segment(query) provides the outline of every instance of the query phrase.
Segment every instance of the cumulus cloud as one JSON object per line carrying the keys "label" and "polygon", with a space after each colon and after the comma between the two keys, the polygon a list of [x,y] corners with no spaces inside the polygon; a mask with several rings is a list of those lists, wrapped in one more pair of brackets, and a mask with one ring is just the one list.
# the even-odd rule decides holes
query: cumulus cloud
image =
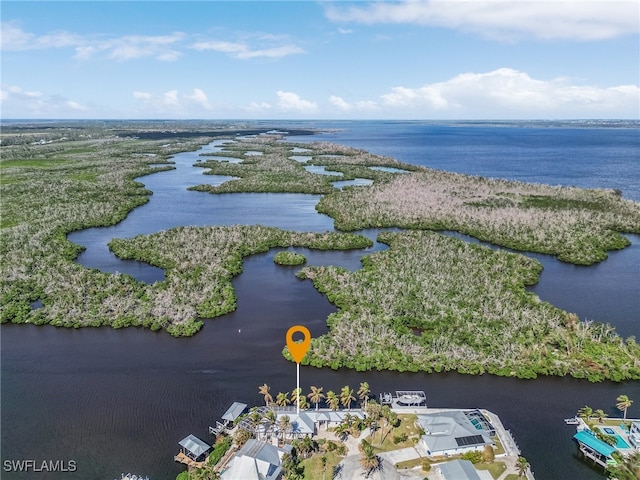
{"label": "cumulus cloud", "polygon": [[347,102],[342,98],[338,96],[332,95],[329,98],[329,102],[340,110],[345,111],[350,111],[353,107],[353,105]]}
{"label": "cumulus cloud", "polygon": [[285,112],[314,113],[318,108],[317,103],[302,99],[298,94],[291,92],[279,91],[277,92],[278,100],[278,104],[279,109]]}
{"label": "cumulus cloud", "polygon": [[624,85],[605,88],[585,85],[573,85],[565,78],[542,80],[530,77],[527,73],[507,68],[503,68],[485,73],[463,73],[443,82],[414,87],[398,86],[380,97],[382,107],[391,112],[401,112],[407,116],[426,118],[432,117],[467,118],[638,118],[637,106],[640,102],[640,88],[635,85]]}
{"label": "cumulus cloud", "polygon": [[132,92],[133,98],[138,101],[139,108],[146,114],[153,116],[162,115],[193,116],[197,116],[213,110],[213,108],[206,93],[200,88],[194,88],[190,93],[182,93],[178,90],[174,89],[161,93],[154,93],[139,91]]}
{"label": "cumulus cloud", "polygon": [[325,15],[335,22],[353,22],[367,24],[411,24],[458,29],[475,32],[489,37],[508,38],[531,36],[544,39],[567,38],[582,40],[597,40],[638,33],[640,29],[640,10],[636,1],[624,0],[559,0],[547,1],[525,0],[520,1],[508,0],[466,1],[462,0],[404,0],[400,2],[377,2],[344,6],[334,3],[325,3]]}

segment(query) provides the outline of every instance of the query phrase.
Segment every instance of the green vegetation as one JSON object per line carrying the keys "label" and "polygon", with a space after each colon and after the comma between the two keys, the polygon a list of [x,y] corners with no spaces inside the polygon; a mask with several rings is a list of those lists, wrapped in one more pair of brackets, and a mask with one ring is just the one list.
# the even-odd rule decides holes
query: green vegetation
{"label": "green vegetation", "polygon": [[551,254],[566,262],[587,265],[604,260],[608,250],[620,249],[629,245],[629,241],[617,232],[640,233],[640,204],[622,198],[616,191],[594,190],[521,183],[423,169],[413,174],[397,175],[391,182],[379,182],[368,188],[350,189],[325,196],[318,205],[318,210],[333,217],[337,228],[344,230],[356,230],[372,227],[400,227],[413,229],[450,230],[470,235],[484,241],[518,250]]}
{"label": "green vegetation", "polygon": [[282,252],[278,252],[274,257],[274,263],[281,265],[288,265],[292,266],[299,265],[306,263],[306,256],[293,252],[284,251]]}
{"label": "green vegetation", "polygon": [[[328,249],[364,248],[372,242],[358,235],[298,233],[260,227],[182,228],[110,243],[110,248],[121,258],[142,260],[166,270],[166,281],[146,286],[125,275],[112,275],[81,267],[73,261],[82,249],[67,240],[69,231],[116,224],[152,194],[135,178],[152,172],[174,168],[167,162],[171,154],[196,149],[218,137],[232,139],[218,155],[243,159],[240,163],[220,162],[205,158],[197,164],[212,173],[238,177],[217,187],[203,185],[196,189],[213,192],[288,192],[325,194],[316,208],[332,216],[341,231],[370,227],[402,227],[411,231],[380,235],[391,248],[362,259],[364,268],[354,273],[331,267],[305,267],[301,272],[340,309],[328,318],[329,334],[314,339],[305,363],[320,367],[438,372],[454,370],[471,374],[489,373],[530,379],[538,375],[569,375],[594,381],[640,379],[640,349],[633,338],[622,341],[611,326],[583,321],[542,301],[524,289],[538,280],[541,264],[524,256],[487,249],[424,230],[453,230],[514,249],[547,253],[576,264],[590,264],[605,259],[608,250],[623,248],[629,243],[620,232],[640,232],[640,204],[622,198],[619,192],[536,185],[455,174],[410,165],[355,149],[323,143],[304,144],[306,163],[344,174],[340,177],[309,173],[302,163],[290,158],[297,144],[281,142],[276,134],[241,138],[223,125],[217,130],[177,124],[89,124],[82,126],[3,133],[0,162],[2,206],[0,250],[2,257],[0,288],[1,321],[74,327],[107,325],[115,328],[142,326],[180,336],[193,335],[202,327],[202,320],[233,311],[236,300],[230,280],[242,270],[242,257],[274,248],[302,247]],[[371,187],[348,187],[339,192],[330,183],[338,179],[368,178],[375,182]],[[352,390],[346,397],[327,391],[327,403],[336,408],[357,398]],[[374,166],[400,168],[410,173],[398,174],[370,169]],[[44,307],[32,310],[31,303],[40,299]]]}
{"label": "green vegetation", "polygon": [[391,248],[363,257],[363,269],[353,272],[334,267],[305,267],[297,275],[309,279],[340,310],[328,317],[329,333],[313,340],[303,363],[319,367],[415,371],[437,372],[454,370],[470,374],[488,373],[534,379],[537,375],[570,375],[591,380],[640,378],[640,347],[631,339],[624,341],[607,325],[579,322],[576,317],[546,303],[525,290],[525,286],[536,283],[542,266],[536,261],[519,254],[493,250],[432,232],[408,231],[400,233],[383,233],[378,238]]}
{"label": "green vegetation", "polygon": [[[231,176],[238,178],[215,186],[203,184],[190,188],[194,190],[215,193],[261,192],[324,194],[337,191],[330,183],[337,180],[352,180],[356,178],[367,178],[376,181],[390,181],[394,174],[369,169],[368,166],[385,166],[396,167],[403,165],[395,160],[372,155],[360,150],[356,150],[323,143],[312,144],[312,150],[308,156],[312,159],[306,164],[290,159],[295,144],[277,142],[279,136],[264,135],[260,137],[241,138],[236,141],[225,144],[223,152],[217,152],[211,155],[243,160],[239,163],[205,159],[209,155],[203,155],[204,162],[198,162],[196,166],[209,169],[204,173]],[[304,169],[306,165],[325,166],[328,171],[342,172],[342,177],[311,173]],[[248,151],[261,152],[262,155],[245,155]],[[402,166],[415,171],[416,166]]]}
{"label": "green vegetation", "polygon": [[616,453],[614,453],[614,457],[618,463],[616,466],[611,466],[607,469],[608,477],[613,480],[640,480],[640,452],[635,451],[624,456]]}
{"label": "green vegetation", "polygon": [[301,466],[304,470],[304,480],[319,480],[324,478],[328,479],[333,478],[332,473],[343,457],[334,450],[323,453],[317,453],[306,459],[301,462]]}

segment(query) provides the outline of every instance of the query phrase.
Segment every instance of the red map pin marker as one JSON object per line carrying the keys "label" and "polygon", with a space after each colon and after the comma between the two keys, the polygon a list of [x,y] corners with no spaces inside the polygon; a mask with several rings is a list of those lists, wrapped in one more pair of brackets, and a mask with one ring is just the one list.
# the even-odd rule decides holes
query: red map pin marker
{"label": "red map pin marker", "polygon": [[[296,363],[300,364],[309,349],[311,338],[310,331],[305,326],[297,325],[289,328],[286,335],[286,340],[288,349],[291,355],[296,362]],[[293,334],[299,332],[305,336],[301,343],[293,340]]]}

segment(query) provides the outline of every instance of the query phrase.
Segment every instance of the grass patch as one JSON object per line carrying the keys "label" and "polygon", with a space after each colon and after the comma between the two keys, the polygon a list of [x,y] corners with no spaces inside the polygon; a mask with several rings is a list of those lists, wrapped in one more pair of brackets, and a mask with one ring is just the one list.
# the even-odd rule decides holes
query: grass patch
{"label": "grass patch", "polygon": [[[343,458],[334,452],[328,452],[324,453],[316,453],[309,458],[302,461],[300,465],[304,467],[304,480],[316,480],[329,479],[333,478],[333,471]],[[326,468],[323,478],[322,457],[326,456],[327,461]]]}
{"label": "grass patch", "polygon": [[81,181],[96,182],[98,176],[94,173],[84,172],[86,173],[79,173],[70,175],[69,178],[75,180]]}
{"label": "grass patch", "polygon": [[506,469],[506,464],[502,462],[497,461],[492,463],[481,463],[474,465],[476,469],[489,471],[494,480],[498,478],[503,474]]}
{"label": "grass patch", "polygon": [[[381,434],[381,430],[376,431],[373,440],[370,435],[365,439],[371,443],[374,449],[377,453],[386,452],[414,446],[414,439],[419,438],[419,431],[416,425],[417,415],[413,414],[399,414],[398,417],[400,421],[399,425],[395,427],[389,432],[387,427],[383,428],[384,438],[383,442],[380,445]],[[398,443],[394,443],[394,437],[402,436],[406,434],[407,440]]]}
{"label": "grass patch", "polygon": [[54,167],[72,163],[69,160],[56,158],[48,158],[44,159],[9,159],[0,161],[0,170],[11,168],[41,168]]}
{"label": "grass patch", "polygon": [[423,459],[419,458],[414,459],[401,462],[395,464],[395,467],[400,470],[405,469],[411,469],[418,466],[421,466],[422,464]]}

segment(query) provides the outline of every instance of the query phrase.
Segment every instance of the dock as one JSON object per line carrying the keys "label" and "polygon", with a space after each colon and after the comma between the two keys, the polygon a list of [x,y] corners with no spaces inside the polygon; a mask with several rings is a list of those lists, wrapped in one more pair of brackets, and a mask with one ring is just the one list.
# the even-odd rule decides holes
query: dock
{"label": "dock", "polygon": [[388,405],[392,408],[402,409],[403,408],[426,407],[426,395],[424,391],[403,390],[401,391],[396,391],[395,394],[389,393],[381,393],[379,396],[380,403],[383,405]]}
{"label": "dock", "polygon": [[184,453],[180,452],[174,458],[175,461],[186,465],[190,468],[202,468],[207,464],[203,461],[199,462],[194,461],[186,455]]}

